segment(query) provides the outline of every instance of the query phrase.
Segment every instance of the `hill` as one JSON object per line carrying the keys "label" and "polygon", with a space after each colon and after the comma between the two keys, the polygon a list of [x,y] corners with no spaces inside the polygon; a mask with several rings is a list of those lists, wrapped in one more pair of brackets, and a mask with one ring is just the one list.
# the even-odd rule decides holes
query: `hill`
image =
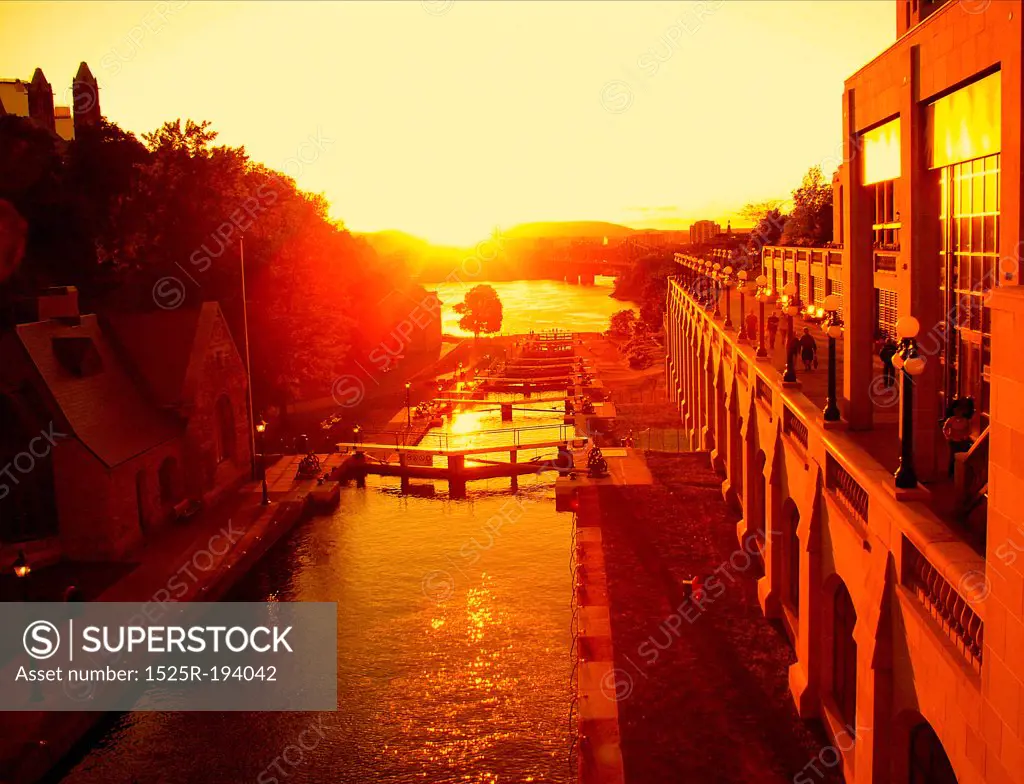
{"label": "hill", "polygon": [[634,229],[618,224],[600,221],[551,221],[519,224],[503,232],[505,236],[516,238],[577,238],[624,237],[636,233]]}

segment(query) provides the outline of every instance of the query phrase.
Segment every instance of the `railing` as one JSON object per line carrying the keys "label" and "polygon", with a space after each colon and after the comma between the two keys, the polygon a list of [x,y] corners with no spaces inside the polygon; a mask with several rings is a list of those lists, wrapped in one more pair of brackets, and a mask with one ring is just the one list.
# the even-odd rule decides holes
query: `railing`
{"label": "railing", "polygon": [[723,355],[727,358],[731,359],[733,354],[732,344],[726,340],[723,344]]}
{"label": "railing", "polygon": [[737,352],[736,374],[739,381],[744,384],[748,384],[749,364],[745,357],[741,354]]}
{"label": "railing", "polygon": [[806,449],[808,445],[808,430],[806,424],[795,415],[788,406],[784,408],[783,423],[784,432],[790,435]]}
{"label": "railing", "polygon": [[908,539],[904,538],[903,584],[912,591],[975,670],[980,673],[983,649],[983,622],[970,605],[958,592],[929,562]]}
{"label": "railing", "polygon": [[847,509],[865,524],[868,518],[868,494],[853,477],[830,452],[826,459],[826,488],[832,492],[843,504]]}
{"label": "railing", "polygon": [[755,397],[765,403],[770,410],[772,408],[773,400],[773,391],[771,386],[762,378],[758,375],[755,385]]}
{"label": "railing", "polygon": [[647,428],[635,434],[632,446],[637,449],[646,452],[686,453],[693,451],[688,431],[682,428]]}

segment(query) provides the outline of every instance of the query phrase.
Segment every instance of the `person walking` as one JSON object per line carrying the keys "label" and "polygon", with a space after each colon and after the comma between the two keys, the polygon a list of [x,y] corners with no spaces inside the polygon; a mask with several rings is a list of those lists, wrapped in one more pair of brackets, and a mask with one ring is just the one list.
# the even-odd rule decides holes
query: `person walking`
{"label": "person walking", "polygon": [[752,343],[756,343],[758,340],[759,320],[757,314],[752,311],[745,316],[745,326],[747,337]]}
{"label": "person walking", "polygon": [[973,443],[970,437],[972,429],[971,421],[974,411],[973,400],[969,398],[961,398],[954,401],[949,410],[947,418],[943,423],[942,432],[949,446],[949,454],[948,477],[953,479],[957,454],[968,451]]}
{"label": "person walking", "polygon": [[895,384],[895,368],[893,364],[893,359],[898,350],[898,345],[890,337],[886,336],[881,342],[881,346],[878,352],[883,368],[883,383],[885,388],[892,388]]}
{"label": "person walking", "polygon": [[811,335],[808,327],[803,327],[803,333],[798,342],[801,358],[804,365],[805,371],[809,372],[817,363],[816,353],[817,347],[815,340]]}
{"label": "person walking", "polygon": [[773,311],[770,316],[766,319],[766,327],[768,336],[769,348],[774,350],[776,343],[777,335],[779,328],[779,319],[777,312]]}

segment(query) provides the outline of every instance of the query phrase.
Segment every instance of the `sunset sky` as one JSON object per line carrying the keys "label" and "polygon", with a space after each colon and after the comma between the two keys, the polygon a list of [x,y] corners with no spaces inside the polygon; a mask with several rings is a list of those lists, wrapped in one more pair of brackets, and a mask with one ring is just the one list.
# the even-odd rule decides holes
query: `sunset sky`
{"label": "sunset sky", "polygon": [[635,226],[681,227],[701,218],[729,219],[747,201],[788,196],[808,167],[824,161],[830,175],[839,156],[842,81],[895,39],[895,6],[887,0],[642,2],[415,0],[404,2],[162,2],[0,3],[0,78],[30,79],[35,66],[42,67],[61,105],[80,61],[86,60],[100,83],[103,114],[129,131],[144,132],[177,117],[212,121],[223,143],[245,146],[252,158],[296,177],[300,187],[327,195],[334,215],[354,230],[400,229],[440,242],[472,242],[496,227],[534,220],[609,220]]}

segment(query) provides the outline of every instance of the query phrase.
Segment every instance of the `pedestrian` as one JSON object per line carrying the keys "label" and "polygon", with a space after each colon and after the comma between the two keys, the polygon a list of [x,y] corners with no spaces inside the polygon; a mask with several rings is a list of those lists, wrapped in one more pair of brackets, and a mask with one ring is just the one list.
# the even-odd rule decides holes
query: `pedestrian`
{"label": "pedestrian", "polygon": [[949,446],[948,477],[953,478],[957,454],[968,451],[973,443],[970,437],[972,429],[971,421],[974,411],[973,399],[969,398],[959,398],[954,400],[947,412],[948,415],[942,426],[942,432]]}
{"label": "pedestrian", "polygon": [[766,324],[770,349],[774,350],[776,343],[777,334],[779,329],[779,319],[777,312],[773,311],[766,321]]}
{"label": "pedestrian", "polygon": [[752,312],[747,315],[745,320],[747,336],[749,340],[754,341],[758,338],[759,322],[758,316]]}
{"label": "pedestrian", "polygon": [[811,335],[808,327],[803,327],[803,333],[798,342],[801,358],[803,360],[805,371],[810,371],[817,363],[816,353],[817,347],[815,340]]}
{"label": "pedestrian", "polygon": [[890,388],[894,386],[895,382],[895,368],[893,364],[893,359],[898,350],[898,345],[890,337],[886,336],[881,342],[881,346],[878,352],[883,366],[883,383],[885,388]]}

